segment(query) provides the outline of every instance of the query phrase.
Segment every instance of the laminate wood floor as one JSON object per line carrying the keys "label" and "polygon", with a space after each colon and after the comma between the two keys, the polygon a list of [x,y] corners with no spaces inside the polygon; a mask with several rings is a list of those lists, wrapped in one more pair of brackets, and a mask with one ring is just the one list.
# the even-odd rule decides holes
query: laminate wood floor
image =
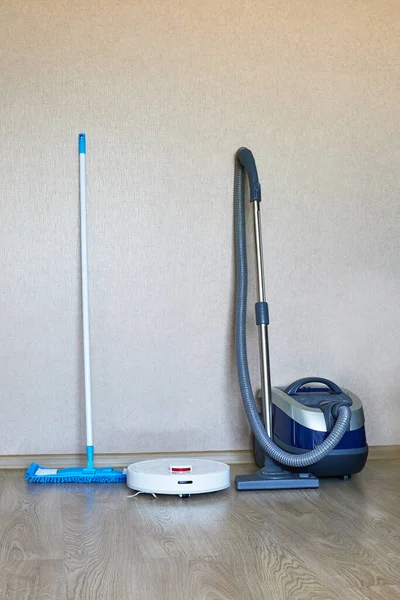
{"label": "laminate wood floor", "polygon": [[[140,496],[128,499],[129,490],[122,484],[62,485],[26,484],[22,471],[0,471],[0,600],[345,600],[400,600],[400,461],[371,460],[363,472],[348,481],[322,480],[320,490],[267,492],[236,492],[234,487],[219,493],[188,498]],[[253,467],[235,466],[231,474],[247,472]]]}

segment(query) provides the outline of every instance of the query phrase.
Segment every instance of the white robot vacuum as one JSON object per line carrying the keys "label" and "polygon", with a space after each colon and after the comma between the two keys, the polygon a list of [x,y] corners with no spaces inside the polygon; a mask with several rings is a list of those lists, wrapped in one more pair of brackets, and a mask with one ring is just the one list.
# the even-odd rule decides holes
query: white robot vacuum
{"label": "white robot vacuum", "polygon": [[221,462],[202,459],[186,459],[167,458],[142,461],[131,464],[126,471],[128,487],[139,492],[154,494],[162,494],[177,495],[181,497],[187,497],[193,494],[199,494],[219,491],[230,487],[230,466]]}

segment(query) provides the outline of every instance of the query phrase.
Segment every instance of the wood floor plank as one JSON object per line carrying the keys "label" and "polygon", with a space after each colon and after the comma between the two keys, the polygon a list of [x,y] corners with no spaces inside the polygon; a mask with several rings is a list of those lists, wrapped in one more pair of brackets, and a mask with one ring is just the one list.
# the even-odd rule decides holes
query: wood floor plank
{"label": "wood floor plank", "polygon": [[249,594],[249,590],[241,576],[235,572],[232,557],[229,552],[223,557],[218,557],[220,559],[203,557],[202,559],[190,561],[189,566],[186,585],[187,593],[187,598],[192,598],[208,600],[230,600],[242,598],[253,600],[253,596]]}
{"label": "wood floor plank", "polygon": [[[332,584],[353,588],[394,584],[400,579],[400,567],[389,561],[385,553],[376,545],[366,524],[363,520],[357,519],[354,514],[333,514],[329,507],[329,501],[324,501],[324,495],[320,496],[318,509],[314,505],[311,513],[304,513],[296,517],[293,513],[285,517],[285,513],[277,508],[264,507],[265,514],[272,514],[274,534],[281,544],[288,540],[293,551],[307,563],[313,571],[319,573],[321,580],[328,586]],[[259,502],[259,498],[254,501]]]}
{"label": "wood floor plank", "polygon": [[59,491],[51,486],[29,484],[24,481],[24,473],[20,471],[7,471],[3,489],[0,499],[0,563],[16,560],[21,561],[35,559],[63,559],[63,547]]}
{"label": "wood floor plank", "polygon": [[224,532],[229,528],[226,524],[229,519],[230,512],[231,494],[228,490],[219,494],[193,497],[186,499],[162,496],[156,499],[149,497],[138,497],[131,500],[132,504],[127,516],[127,522],[129,526],[135,529],[140,545],[142,556],[146,558],[164,558],[181,556],[187,558],[200,558],[206,556],[218,556],[223,552],[225,536]]}
{"label": "wood floor plank", "polygon": [[294,598],[298,600],[342,600],[343,596],[338,592],[325,585],[317,572],[311,568],[307,561],[292,551],[287,540],[283,542],[272,535],[266,536],[265,531],[255,530],[243,535],[239,544],[232,548],[231,553],[233,560],[233,569],[235,573],[240,573],[241,583],[247,598],[254,600],[261,600],[268,596],[277,600],[288,600]]}
{"label": "wood floor plank", "polygon": [[[374,495],[365,484],[363,474],[347,482],[332,480],[321,482],[321,489],[293,495],[293,492],[274,493],[264,497],[257,495],[252,502],[275,528],[276,534],[280,539],[291,538],[291,545],[294,550],[307,558],[325,578],[350,587],[377,586],[395,584],[400,578],[400,564],[388,556],[388,548],[399,549],[398,535],[394,531],[399,532],[399,522],[390,509],[384,512],[375,503]],[[395,473],[393,469],[388,480],[392,480]],[[392,530],[389,545],[387,533]],[[380,524],[374,527],[374,523]]]}
{"label": "wood floor plank", "polygon": [[[154,600],[265,600],[394,600],[400,598],[400,481],[398,475],[400,462],[373,460],[361,474],[346,482],[333,479],[322,481],[319,490],[260,492],[237,492],[234,487],[219,493],[182,499],[162,496],[156,499],[147,495],[128,499],[129,492],[125,485],[103,484],[82,485],[74,484],[46,485],[25,484],[22,471],[0,473],[0,599],[15,600]],[[251,467],[239,465],[232,468],[232,474],[249,471]]]}
{"label": "wood floor plank", "polygon": [[0,499],[5,485],[6,479],[6,471],[2,470],[0,470]]}
{"label": "wood floor plank", "polygon": [[125,512],[129,505],[126,486],[113,484],[83,485],[65,486],[61,506],[65,555],[65,574],[67,585],[67,600],[98,600],[125,599],[131,596],[115,595],[120,588],[120,579],[125,577],[124,570],[128,561],[137,561],[142,559],[134,529],[127,529]]}
{"label": "wood floor plank", "polygon": [[398,600],[400,597],[400,587],[396,585],[390,586],[375,587],[365,588],[354,590],[355,598],[362,600]]}
{"label": "wood floor plank", "polygon": [[118,571],[119,575],[116,581],[115,592],[115,596],[109,597],[121,600],[186,600],[197,597],[190,594],[188,584],[189,563],[187,559],[181,557],[177,558],[149,559],[130,560],[126,562],[126,566]]}
{"label": "wood floor plank", "polygon": [[12,561],[5,563],[0,563],[0,598],[3,600],[66,600],[66,589],[64,573],[64,566],[62,560],[28,560],[26,561]]}

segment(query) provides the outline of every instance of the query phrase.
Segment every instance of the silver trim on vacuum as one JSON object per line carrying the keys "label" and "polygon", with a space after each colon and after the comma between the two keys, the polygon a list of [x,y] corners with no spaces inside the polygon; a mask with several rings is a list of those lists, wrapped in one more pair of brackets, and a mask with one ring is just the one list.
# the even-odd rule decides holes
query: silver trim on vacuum
{"label": "silver trim on vacuum", "polygon": [[[316,431],[327,432],[326,422],[323,413],[319,408],[315,408],[302,405],[294,398],[290,396],[278,388],[272,388],[272,403],[280,409],[293,420],[303,426]],[[350,397],[353,403],[350,408],[351,412],[350,430],[352,431],[361,428],[365,422],[363,408],[360,399],[354,393],[342,388],[342,391]]]}

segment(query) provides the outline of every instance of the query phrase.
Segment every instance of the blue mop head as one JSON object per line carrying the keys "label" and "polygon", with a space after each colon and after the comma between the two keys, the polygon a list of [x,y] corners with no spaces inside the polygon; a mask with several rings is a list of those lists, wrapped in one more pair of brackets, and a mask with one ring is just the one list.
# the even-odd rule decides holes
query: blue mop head
{"label": "blue mop head", "polygon": [[33,462],[26,471],[25,480],[34,483],[64,483],[68,482],[77,483],[122,483],[126,482],[126,475],[122,471],[116,470],[110,467],[104,468],[96,468],[92,467],[86,468],[81,467],[61,469],[50,469],[40,466]]}

